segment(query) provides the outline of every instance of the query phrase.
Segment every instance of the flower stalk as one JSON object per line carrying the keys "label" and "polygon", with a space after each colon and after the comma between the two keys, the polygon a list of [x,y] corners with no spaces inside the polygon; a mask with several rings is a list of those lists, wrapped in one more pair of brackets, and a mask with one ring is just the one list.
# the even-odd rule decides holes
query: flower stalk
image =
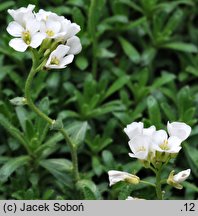
{"label": "flower stalk", "polygon": [[[26,102],[30,109],[43,119],[50,125],[54,124],[54,120],[49,117],[44,113],[40,110],[38,108],[34,103],[31,97],[31,89],[33,80],[37,72],[38,72],[41,70],[41,66],[36,67],[36,61],[37,60],[33,59],[33,65],[31,69],[25,84],[25,94]],[[68,135],[64,128],[60,128],[59,131],[63,136],[70,149],[71,153],[71,156],[73,167],[74,182],[76,183],[79,179],[78,162],[76,145],[75,144]]]}
{"label": "flower stalk", "polygon": [[157,198],[159,200],[162,200],[163,199],[161,185],[161,167],[160,169],[156,171],[156,187],[155,185]]}

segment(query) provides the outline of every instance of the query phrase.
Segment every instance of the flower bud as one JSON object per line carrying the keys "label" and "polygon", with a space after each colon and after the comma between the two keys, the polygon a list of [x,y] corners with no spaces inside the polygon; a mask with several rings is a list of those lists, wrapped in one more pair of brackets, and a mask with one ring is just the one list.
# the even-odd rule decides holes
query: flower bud
{"label": "flower bud", "polygon": [[109,177],[110,185],[111,186],[117,183],[117,182],[124,181],[125,181],[131,184],[138,184],[140,181],[139,177],[135,175],[127,173],[127,172],[118,171],[114,170],[110,170],[108,173]]}
{"label": "flower bud", "polygon": [[182,171],[175,175],[174,174],[174,170],[170,173],[168,178],[167,181],[168,184],[178,189],[182,189],[183,187],[180,183],[184,181],[189,177],[191,170],[189,169]]}
{"label": "flower bud", "polygon": [[11,98],[10,103],[17,106],[26,105],[27,103],[26,98],[22,97],[17,97],[12,99]]}

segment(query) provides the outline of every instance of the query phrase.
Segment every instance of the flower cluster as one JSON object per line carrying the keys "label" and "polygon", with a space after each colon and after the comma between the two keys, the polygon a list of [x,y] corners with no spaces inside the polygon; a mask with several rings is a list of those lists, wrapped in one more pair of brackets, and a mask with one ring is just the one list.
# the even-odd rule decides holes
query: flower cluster
{"label": "flower cluster", "polygon": [[45,66],[47,68],[65,68],[67,64],[71,63],[73,61],[74,55],[79,53],[82,49],[81,45],[80,40],[76,35],[80,30],[80,26],[63,17],[51,12],[40,9],[38,13],[34,12],[35,5],[30,4],[27,8],[23,7],[16,10],[10,9],[9,8],[8,12],[12,17],[15,21],[10,22],[7,28],[8,33],[14,37],[16,37],[10,40],[9,45],[14,49],[20,52],[24,52],[28,47],[35,48],[33,49],[40,47],[41,50],[45,52],[48,48],[49,52],[48,59]]}
{"label": "flower cluster", "polygon": [[[190,135],[191,131],[191,127],[183,122],[177,122],[167,123],[167,129],[168,133],[164,130],[156,130],[156,126],[151,126],[148,128],[144,128],[144,124],[141,122],[133,122],[123,129],[129,138],[129,146],[132,152],[133,153],[128,153],[130,157],[139,159],[143,164],[147,168],[152,168],[156,174],[171,158],[175,158],[181,149],[181,143]],[[110,186],[118,182],[123,181],[133,184],[137,184],[141,182],[138,176],[125,172],[111,170],[108,172],[109,178]],[[167,180],[167,183],[178,189],[182,189],[182,185],[180,183],[187,179],[190,174],[191,170],[189,169],[180,172],[174,176],[174,169],[170,174]]]}
{"label": "flower cluster", "polygon": [[[175,157],[181,149],[181,143],[190,135],[191,131],[191,127],[185,123],[179,122],[167,123],[167,127],[168,133],[164,130],[156,130],[155,125],[148,128],[144,128],[143,122],[134,122],[128,125],[124,130],[124,131],[130,139],[129,144],[130,150],[131,148],[132,153],[129,153],[129,156],[135,158],[139,159],[144,162],[154,162],[152,163],[161,162],[167,162],[171,158]],[[169,138],[168,136],[169,133]]]}

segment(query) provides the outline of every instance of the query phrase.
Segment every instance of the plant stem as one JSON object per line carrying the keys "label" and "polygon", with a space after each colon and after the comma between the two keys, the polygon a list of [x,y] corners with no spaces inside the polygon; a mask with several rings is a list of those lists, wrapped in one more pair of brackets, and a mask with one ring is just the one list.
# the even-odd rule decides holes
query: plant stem
{"label": "plant stem", "polygon": [[140,184],[141,183],[154,187],[156,187],[156,185],[152,183],[142,180],[140,180]]}
{"label": "plant stem", "polygon": [[162,200],[163,199],[162,195],[161,184],[161,167],[160,169],[156,171],[156,190],[157,198],[158,200]]}
{"label": "plant stem", "polygon": [[[54,123],[54,120],[49,117],[44,113],[37,108],[32,100],[31,96],[31,92],[32,82],[35,75],[38,71],[39,71],[40,67],[35,68],[35,64],[33,64],[32,68],[29,74],[25,84],[25,96],[27,103],[27,104],[34,112],[48,123],[51,125]],[[79,179],[78,164],[77,151],[76,146],[72,141],[65,130],[62,128],[59,129],[59,130],[62,135],[64,136],[65,140],[69,147],[71,152],[71,155],[73,166],[74,182],[76,183]]]}

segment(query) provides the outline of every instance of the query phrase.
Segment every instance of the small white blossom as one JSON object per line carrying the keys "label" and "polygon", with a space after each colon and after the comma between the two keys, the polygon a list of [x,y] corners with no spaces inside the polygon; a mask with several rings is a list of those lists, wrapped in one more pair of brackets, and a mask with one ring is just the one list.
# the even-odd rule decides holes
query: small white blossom
{"label": "small white blossom", "polygon": [[64,68],[73,61],[74,55],[72,54],[67,55],[70,48],[68,46],[64,45],[59,45],[50,55],[47,62],[45,66],[47,68],[59,69]]}
{"label": "small white blossom", "polygon": [[79,25],[78,25],[75,23],[71,23],[71,21],[66,19],[63,19],[61,22],[61,32],[65,32],[64,36],[61,37],[64,42],[65,42],[70,38],[74,36],[81,30]]}
{"label": "small white blossom", "polygon": [[34,17],[33,11],[35,7],[35,5],[29,4],[27,8],[23,7],[20,8],[16,10],[12,9],[8,9],[8,13],[11,15],[14,20],[15,21],[22,25],[23,26],[28,19],[33,19]]}
{"label": "small white blossom", "polygon": [[134,122],[132,123],[126,126],[128,127],[124,128],[124,132],[126,133],[130,140],[131,139],[132,139],[136,136],[142,134],[143,128],[144,126],[142,122]]}
{"label": "small white blossom", "polygon": [[168,138],[166,131],[162,130],[158,130],[153,134],[152,141],[152,149],[160,152],[173,153],[177,153],[179,152],[181,148],[180,143],[181,145],[181,140],[178,138],[174,136],[172,136]]}
{"label": "small white blossom", "polygon": [[168,184],[178,189],[182,189],[184,187],[179,183],[181,183],[186,180],[189,177],[191,170],[189,169],[182,171],[175,175],[174,174],[174,170],[171,171],[167,180],[167,184]]}
{"label": "small white blossom", "polygon": [[170,136],[175,136],[177,137],[182,141],[186,140],[189,135],[190,135],[191,131],[191,127],[188,125],[182,122],[175,122],[169,123],[168,121],[167,126],[168,132]]}
{"label": "small white blossom", "polygon": [[148,128],[144,128],[144,126],[142,122],[134,122],[132,123],[126,126],[128,127],[124,128],[124,132],[126,133],[129,138],[129,139],[133,139],[135,136],[143,134],[142,135],[152,136],[152,135],[156,130],[155,126],[152,126]]}
{"label": "small white blossom", "polygon": [[10,46],[17,51],[22,52],[23,52],[29,47],[36,48],[41,45],[42,42],[45,37],[42,33],[39,32],[40,28],[40,24],[37,20],[33,19],[28,19],[23,26],[19,23],[15,21],[11,22],[8,26],[7,29],[8,33],[17,38],[11,39],[11,41],[9,43]]}
{"label": "small white blossom", "polygon": [[140,180],[138,176],[130,174],[126,172],[119,171],[113,170],[109,170],[111,171],[108,171],[110,186],[111,186],[121,181],[126,181],[132,184],[138,184]]}
{"label": "small white blossom", "polygon": [[177,174],[173,176],[173,180],[177,183],[180,183],[184,181],[189,177],[191,170],[192,169],[188,169],[183,171],[182,171]]}
{"label": "small white blossom", "polygon": [[56,19],[54,20],[57,20],[59,16],[56,14],[50,11],[46,11],[42,9],[40,9],[37,14],[36,12],[35,15],[38,21],[47,21],[48,20],[50,16],[54,18]]}
{"label": "small white blossom", "polygon": [[74,36],[68,39],[66,45],[70,47],[68,54],[72,54],[75,55],[81,52],[82,48],[82,46],[80,40],[77,36]]}
{"label": "small white blossom", "polygon": [[143,135],[139,135],[137,136],[136,136],[132,139],[129,141],[129,146],[132,152],[133,153],[129,153],[129,156],[133,158],[136,158],[142,160],[147,160],[149,155],[149,152],[151,144],[151,138],[149,136]]}

